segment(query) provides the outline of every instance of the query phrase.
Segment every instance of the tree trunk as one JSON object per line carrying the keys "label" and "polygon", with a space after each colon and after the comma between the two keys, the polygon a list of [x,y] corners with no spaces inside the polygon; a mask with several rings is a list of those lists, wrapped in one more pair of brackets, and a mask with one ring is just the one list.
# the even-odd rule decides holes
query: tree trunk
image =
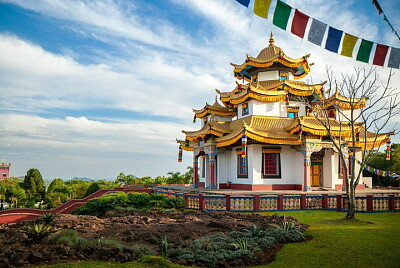
{"label": "tree trunk", "polygon": [[351,184],[348,191],[348,203],[347,214],[345,218],[350,220],[354,220],[355,218],[355,213],[356,209],[355,204],[355,185]]}

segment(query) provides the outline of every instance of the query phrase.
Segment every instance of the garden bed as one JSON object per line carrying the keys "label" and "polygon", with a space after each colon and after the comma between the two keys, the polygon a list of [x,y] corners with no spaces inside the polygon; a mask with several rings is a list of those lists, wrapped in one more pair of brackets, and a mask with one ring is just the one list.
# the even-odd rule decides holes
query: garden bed
{"label": "garden bed", "polygon": [[[27,233],[22,232],[31,222],[5,225],[0,228],[0,240],[2,244],[2,250],[0,254],[0,267],[16,267],[81,260],[98,260],[116,262],[127,262],[140,258],[143,254],[163,255],[175,262],[183,265],[212,266],[236,266],[265,264],[272,261],[276,253],[284,243],[305,241],[305,236],[302,231],[307,227],[298,223],[294,218],[275,215],[270,216],[255,214],[249,214],[191,211],[124,211],[110,211],[100,218],[95,216],[79,215],[57,215],[52,227],[54,232],[42,241],[34,241],[28,238]],[[293,230],[284,230],[283,222],[289,222]]]}

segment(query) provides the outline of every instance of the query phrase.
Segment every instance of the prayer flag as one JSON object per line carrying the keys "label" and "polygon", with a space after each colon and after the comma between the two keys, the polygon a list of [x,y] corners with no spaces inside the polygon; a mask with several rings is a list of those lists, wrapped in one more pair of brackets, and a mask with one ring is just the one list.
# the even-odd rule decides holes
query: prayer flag
{"label": "prayer flag", "polygon": [[391,47],[391,52],[389,57],[388,66],[388,67],[393,68],[395,68],[400,69],[400,48],[397,48]]}
{"label": "prayer flag", "polygon": [[284,30],[286,30],[288,22],[292,8],[290,6],[283,2],[279,0],[278,0],[274,13],[273,24],[283,29]]}
{"label": "prayer flag", "polygon": [[235,0],[244,6],[247,7],[249,6],[250,0]]}
{"label": "prayer flag", "polygon": [[376,65],[383,66],[385,61],[385,60],[388,50],[389,47],[385,45],[379,44],[377,44],[375,53],[373,61],[373,64]]}
{"label": "prayer flag", "polygon": [[345,33],[343,40],[341,55],[349,57],[352,57],[353,51],[358,38],[354,36],[347,33]]}
{"label": "prayer flag", "polygon": [[265,18],[269,17],[268,16],[270,5],[272,0],[255,0],[254,5],[254,13],[259,16]]}
{"label": "prayer flag", "polygon": [[326,29],[327,25],[315,19],[313,19],[312,22],[309,32],[308,37],[308,41],[315,44],[316,45],[320,46],[322,42]]}
{"label": "prayer flag", "polygon": [[367,63],[369,62],[370,55],[372,50],[373,42],[363,39],[360,45],[356,60],[359,61]]}
{"label": "prayer flag", "polygon": [[325,49],[326,49],[332,52],[337,53],[339,48],[340,43],[343,33],[343,31],[341,31],[332,27],[329,27],[327,41],[326,39]]}
{"label": "prayer flag", "polygon": [[294,17],[292,21],[291,30],[292,33],[302,38],[304,37],[305,32],[306,28],[309,18],[309,16],[301,12],[296,9],[295,12]]}
{"label": "prayer flag", "polygon": [[380,5],[377,0],[372,0],[372,4],[374,5],[377,10],[379,15],[383,13],[383,11]]}

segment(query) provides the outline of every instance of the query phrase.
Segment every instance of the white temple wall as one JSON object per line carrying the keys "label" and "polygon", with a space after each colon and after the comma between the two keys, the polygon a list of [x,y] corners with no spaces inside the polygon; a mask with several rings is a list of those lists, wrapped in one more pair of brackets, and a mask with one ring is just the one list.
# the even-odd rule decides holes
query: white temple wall
{"label": "white temple wall", "polygon": [[228,174],[227,175],[228,169],[227,170],[228,162],[228,158],[229,152],[225,152],[227,151],[220,153],[218,153],[217,158],[217,185],[218,187],[219,183],[226,183]]}
{"label": "white temple wall", "polygon": [[[351,119],[351,110],[349,109],[339,109],[339,110],[336,114],[336,119],[340,121],[349,121],[348,119],[350,119]],[[354,110],[353,111],[353,117],[354,119],[358,116],[360,115],[360,109],[356,109]],[[355,120],[358,122],[362,122],[362,118],[357,119],[359,120]],[[349,118],[347,119],[346,119],[346,117]]]}
{"label": "white temple wall", "polygon": [[335,171],[335,162],[337,166],[338,164],[335,160],[335,154],[333,150],[329,149],[327,149],[323,158],[323,176],[322,183],[323,187],[335,188],[335,183],[336,179],[335,179],[338,175]]}
{"label": "white temple wall", "polygon": [[334,176],[333,179],[333,188],[334,188],[336,184],[341,185],[343,184],[343,179],[340,178],[339,160],[339,154],[335,152],[334,153],[334,157],[333,168],[332,167]]}
{"label": "white temple wall", "polygon": [[280,78],[279,75],[279,71],[265,71],[267,72],[262,72],[258,73],[258,81],[273,80],[278,80]]}
{"label": "white temple wall", "polygon": [[262,178],[262,149],[263,145],[254,145],[254,152],[252,161],[253,163],[253,184],[267,184],[265,185],[274,184],[302,184],[304,179],[304,164],[303,157],[302,153],[296,151],[287,146],[281,146],[281,152],[280,156],[281,164],[281,178]]}
{"label": "white temple wall", "polygon": [[253,108],[253,115],[264,116],[281,116],[280,111],[280,103],[276,102],[275,103],[273,102],[267,103],[254,100],[253,100],[248,103],[251,103]]}

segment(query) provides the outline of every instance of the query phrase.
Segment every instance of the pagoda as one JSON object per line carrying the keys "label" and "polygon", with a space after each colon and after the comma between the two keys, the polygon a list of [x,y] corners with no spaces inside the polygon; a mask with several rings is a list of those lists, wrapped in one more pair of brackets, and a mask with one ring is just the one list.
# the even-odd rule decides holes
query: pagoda
{"label": "pagoda", "polygon": [[[194,121],[201,120],[201,128],[196,131],[182,131],[185,135],[185,140],[177,140],[181,150],[193,152],[194,187],[239,189],[246,190],[299,190],[310,191],[312,187],[324,187],[334,189],[341,189],[343,184],[343,176],[338,152],[330,141],[328,133],[321,120],[327,120],[330,126],[330,135],[344,139],[351,139],[351,127],[339,115],[349,111],[351,102],[357,102],[357,110],[365,107],[367,99],[350,100],[337,92],[325,98],[324,83],[316,84],[308,84],[299,80],[308,74],[312,65],[308,63],[309,54],[297,59],[288,57],[281,48],[276,46],[271,32],[268,46],[261,50],[257,57],[247,55],[243,65],[232,64],[234,75],[238,80],[234,89],[228,92],[215,91],[219,96],[212,105],[206,104],[202,109],[193,109]],[[390,140],[390,133],[378,134],[366,132],[361,123],[356,126],[361,134],[358,139],[360,149],[364,143],[368,149],[378,147]],[[318,120],[311,112],[310,107],[314,105],[315,99],[324,98],[323,107],[315,107],[328,114],[328,118]],[[355,155],[361,154],[361,148]],[[339,108],[341,113],[335,114]],[[364,136],[367,140],[365,144]]]}

